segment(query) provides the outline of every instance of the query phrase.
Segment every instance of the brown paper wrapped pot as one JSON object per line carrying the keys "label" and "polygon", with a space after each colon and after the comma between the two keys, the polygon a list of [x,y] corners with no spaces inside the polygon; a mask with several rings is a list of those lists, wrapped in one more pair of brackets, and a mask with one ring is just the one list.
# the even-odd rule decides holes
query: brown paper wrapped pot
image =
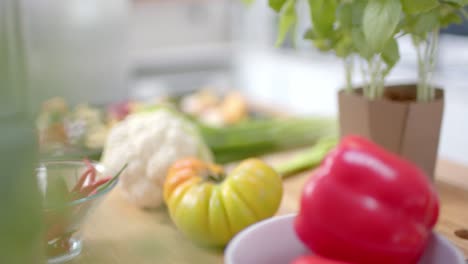
{"label": "brown paper wrapped pot", "polygon": [[384,98],[376,100],[370,100],[362,95],[362,88],[355,89],[352,94],[341,90],[338,95],[339,101],[339,111],[340,133],[341,137],[352,134],[364,136],[387,149],[413,162],[425,171],[429,177],[433,180],[439,145],[441,127],[444,109],[444,93],[442,89],[436,89],[436,100],[429,102],[416,102],[416,85],[411,85],[387,86]]}

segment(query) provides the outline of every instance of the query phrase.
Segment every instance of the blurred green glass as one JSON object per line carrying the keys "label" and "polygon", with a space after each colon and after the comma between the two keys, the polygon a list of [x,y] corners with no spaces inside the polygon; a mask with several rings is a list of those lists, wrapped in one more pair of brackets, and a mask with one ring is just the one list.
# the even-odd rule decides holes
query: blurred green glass
{"label": "blurred green glass", "polygon": [[0,263],[19,264],[27,264],[44,263],[41,206],[41,198],[35,176],[35,168],[37,160],[37,143],[33,116],[28,108],[28,89],[25,52],[21,22],[20,1],[16,0],[0,0]]}

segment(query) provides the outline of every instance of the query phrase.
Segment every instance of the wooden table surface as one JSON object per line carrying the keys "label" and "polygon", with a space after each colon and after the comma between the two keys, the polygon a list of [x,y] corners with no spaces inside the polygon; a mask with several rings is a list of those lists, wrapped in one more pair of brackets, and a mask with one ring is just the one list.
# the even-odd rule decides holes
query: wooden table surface
{"label": "wooden table surface", "polygon": [[[110,193],[96,209],[85,224],[83,233],[84,243],[82,254],[70,263],[97,264],[150,264],[159,263],[168,264],[201,263],[205,264],[218,263],[223,263],[223,250],[215,250],[197,247],[176,230],[169,217],[165,208],[152,211],[140,210],[125,200],[118,188]],[[446,161],[440,161],[438,165],[436,185],[440,194],[442,206],[439,220],[436,230],[445,236],[461,249],[468,258],[468,241],[457,237],[454,232],[459,229],[468,228],[468,168]],[[284,180],[284,197],[278,215],[292,213],[297,211],[299,198],[303,184],[309,178],[309,173],[303,173],[291,177]],[[281,155],[266,157],[267,161],[272,163],[285,157]]]}

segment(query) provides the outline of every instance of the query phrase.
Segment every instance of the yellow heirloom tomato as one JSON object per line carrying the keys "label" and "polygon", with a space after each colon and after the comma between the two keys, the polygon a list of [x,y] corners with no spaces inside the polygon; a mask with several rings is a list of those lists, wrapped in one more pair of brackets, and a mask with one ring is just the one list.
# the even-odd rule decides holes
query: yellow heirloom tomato
{"label": "yellow heirloom tomato", "polygon": [[164,187],[164,198],[169,210],[171,218],[180,231],[193,241],[210,246],[225,246],[238,232],[252,224],[272,216],[277,212],[282,198],[283,190],[281,177],[269,166],[259,159],[250,159],[243,161],[229,173],[225,175],[222,167],[215,164],[210,164],[195,158],[188,158],[177,161],[169,170]]}

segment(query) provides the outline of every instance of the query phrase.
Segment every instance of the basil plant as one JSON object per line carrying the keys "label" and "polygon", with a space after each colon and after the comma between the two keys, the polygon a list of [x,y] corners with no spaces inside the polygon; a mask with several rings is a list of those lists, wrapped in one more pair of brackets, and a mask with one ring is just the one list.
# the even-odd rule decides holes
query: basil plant
{"label": "basil plant", "polygon": [[[385,85],[385,79],[400,59],[398,38],[405,35],[410,35],[417,51],[419,69],[418,100],[429,100],[434,97],[434,90],[430,85],[439,33],[440,28],[460,21],[464,6],[468,5],[468,0],[448,0],[444,1],[434,0],[307,0],[309,9],[311,26],[304,34],[304,38],[311,41],[315,47],[324,52],[333,52],[344,61],[346,76],[346,88],[347,92],[352,92],[352,73],[355,65],[359,65],[362,71],[365,83],[363,90],[364,95],[372,100],[383,96]],[[297,22],[297,6],[298,0],[269,0],[269,6],[279,14],[279,23],[277,45],[281,45],[291,31],[295,31],[295,26]],[[248,3],[254,0],[243,0]]]}
{"label": "basil plant", "polygon": [[453,24],[461,23],[463,19],[462,17],[466,15],[465,8],[468,4],[468,0],[448,0],[444,1],[432,0],[401,0],[402,6],[404,14],[400,28],[403,34],[410,35],[417,54],[418,70],[418,75],[419,79],[417,89],[417,99],[420,101],[430,101],[435,99],[435,89],[432,83],[432,79],[436,63],[440,29]]}

